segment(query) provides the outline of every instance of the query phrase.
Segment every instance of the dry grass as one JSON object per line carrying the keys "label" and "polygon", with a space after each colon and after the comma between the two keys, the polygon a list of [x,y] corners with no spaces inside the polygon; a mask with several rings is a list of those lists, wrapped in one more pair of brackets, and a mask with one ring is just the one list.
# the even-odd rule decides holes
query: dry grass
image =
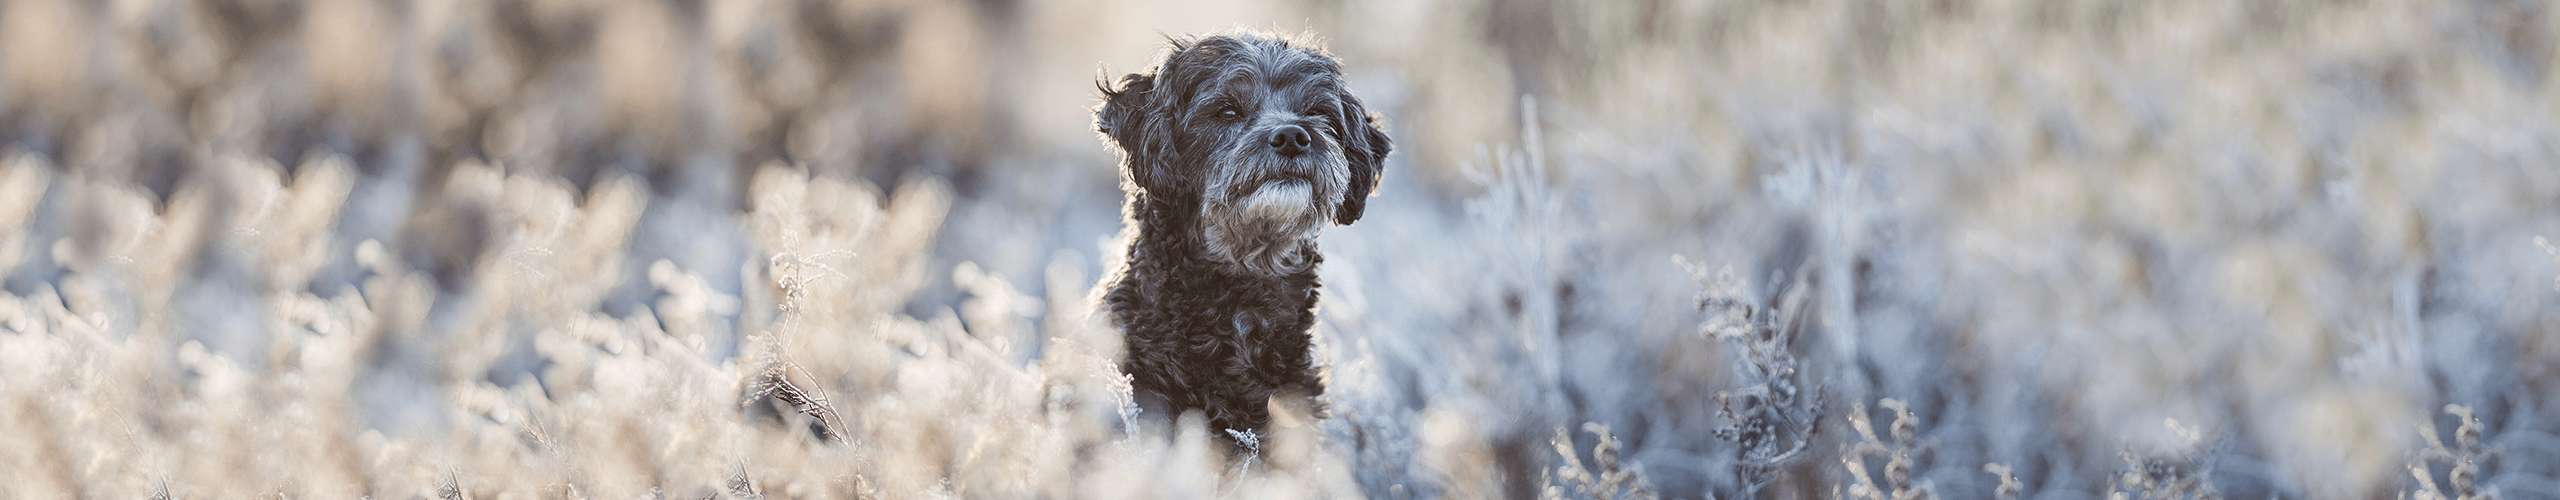
{"label": "dry grass", "polygon": [[[1919,2],[1680,0],[1574,4],[1508,0],[1248,2],[528,1],[0,0],[0,497],[766,497],[770,498],[1768,496],[2086,498],[2110,493],[2308,498],[2410,496],[2548,498],[2560,478],[2560,424],[2548,413],[2560,360],[2560,249],[2534,236],[2560,234],[2560,52],[2550,5],[2533,1],[1964,0]],[[1118,336],[1090,314],[1090,287],[1116,256],[1118,181],[1090,128],[1091,80],[1143,66],[1170,34],[1243,27],[1312,33],[1346,61],[1352,89],[1386,115],[1400,148],[1367,219],[1328,233],[1318,328],[1332,414],[1260,432],[1254,455],[1221,458],[1209,431],[1136,412],[1116,367]],[[1856,404],[1892,398],[1891,424]],[[2454,429],[2446,442],[2409,437],[2409,428]]]}

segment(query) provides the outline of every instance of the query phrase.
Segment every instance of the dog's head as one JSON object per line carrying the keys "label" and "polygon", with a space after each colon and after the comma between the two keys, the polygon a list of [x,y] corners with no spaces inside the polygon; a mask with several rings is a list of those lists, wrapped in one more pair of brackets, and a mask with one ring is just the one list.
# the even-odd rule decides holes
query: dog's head
{"label": "dog's head", "polygon": [[1101,85],[1105,101],[1097,112],[1097,129],[1123,153],[1124,186],[1136,193],[1198,210],[1198,233],[1211,259],[1260,274],[1277,275],[1304,269],[1309,256],[1302,253],[1326,222],[1349,225],[1361,217],[1366,199],[1378,183],[1391,143],[1376,119],[1344,86],[1338,61],[1319,49],[1297,45],[1280,38],[1256,34],[1235,34],[1174,41],[1172,50],[1151,74],[1129,74],[1116,87]]}

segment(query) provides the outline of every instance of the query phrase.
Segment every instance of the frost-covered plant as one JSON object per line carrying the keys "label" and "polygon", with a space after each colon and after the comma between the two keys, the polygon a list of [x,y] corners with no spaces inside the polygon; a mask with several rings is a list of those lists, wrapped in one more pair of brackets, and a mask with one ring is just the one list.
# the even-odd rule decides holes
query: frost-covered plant
{"label": "frost-covered plant", "polygon": [[[480,204],[494,222],[496,249],[457,282],[414,267],[397,241],[349,242],[355,285],[331,291],[298,283],[310,248],[329,248],[328,218],[292,212],[336,213],[348,171],[319,160],[292,177],[246,164],[215,171],[202,180],[255,196],[201,198],[155,213],[144,196],[114,183],[82,184],[77,206],[119,226],[58,246],[73,265],[64,279],[0,299],[0,402],[34,412],[0,412],[0,426],[38,439],[0,438],[0,460],[8,469],[50,472],[0,486],[0,496],[147,496],[160,490],[215,496],[415,496],[424,498],[706,496],[1114,496],[1108,486],[1182,460],[1217,461],[1169,449],[1211,450],[1204,435],[1170,438],[1127,424],[1127,382],[1111,367],[1117,336],[1080,313],[1086,282],[1071,272],[1054,274],[1046,344],[1027,359],[1006,347],[1038,304],[999,279],[955,265],[972,298],[955,311],[900,312],[947,199],[933,184],[903,186],[895,196],[863,196],[869,188],[770,171],[760,189],[779,195],[819,192],[820,203],[761,203],[749,217],[774,221],[772,243],[759,251],[814,256],[788,259],[748,256],[748,274],[775,284],[742,300],[697,273],[661,259],[629,279],[620,276],[621,247],[647,199],[645,188],[618,181],[600,182],[581,195],[567,184],[470,164],[453,169],[442,204]],[[174,252],[144,243],[188,234],[208,235],[225,251],[241,251],[280,282],[239,294],[266,332],[263,366],[240,362],[241,353],[194,340],[166,317],[132,321],[190,293],[150,293]],[[1209,469],[1194,487],[1165,486],[1156,491],[1344,496],[1350,480],[1300,429],[1275,429],[1255,467],[1228,480]],[[653,297],[613,314],[600,304],[618,282],[647,286]],[[735,355],[710,335],[740,323],[757,326]],[[532,358],[530,375],[504,375],[504,360]],[[153,232],[171,226],[216,228],[209,233]]]}
{"label": "frost-covered plant", "polygon": [[1993,477],[1997,482],[1995,493],[1996,497],[2002,500],[2009,500],[2020,498],[2024,491],[2024,484],[2015,475],[2012,468],[2008,465],[1994,462],[1984,464],[1982,470]]}
{"label": "frost-covered plant", "polygon": [[[2402,491],[2398,498],[2422,500],[2488,500],[2500,498],[2497,487],[2482,488],[2479,484],[2495,456],[2484,444],[2482,424],[2472,408],[2456,404],[2447,404],[2443,411],[2459,422],[2452,434],[2453,442],[2451,447],[2440,437],[2441,431],[2433,425],[2417,428],[2426,446],[2416,452],[2408,468],[2416,483],[2416,489]],[[2440,484],[2430,469],[2442,466],[2444,479]]]}
{"label": "frost-covered plant", "polygon": [[[2125,491],[2110,433],[2148,404],[2226,420],[2233,469],[2176,467],[2191,451],[2138,450],[2124,466],[2145,486],[2173,487],[2209,469],[2231,496],[2531,496],[2558,489],[2549,404],[2557,233],[2550,9],[2532,2],[2130,2],[1574,2],[1297,2],[1252,9],[1162,9],[1174,0],[1129,4],[1178,25],[1296,24],[1325,35],[1402,145],[1371,218],[1328,237],[1319,333],[1331,366],[1325,434],[1278,428],[1240,468],[1208,429],[1158,429],[1131,404],[1114,331],[1087,315],[1094,239],[1114,231],[1123,199],[1085,121],[1041,110],[1084,102],[1090,62],[1135,57],[1146,34],[1093,26],[1093,9],[1005,8],[986,2],[452,0],[401,2],[0,0],[0,498],[209,498],[1518,497],[1561,462],[1548,437],[1558,424],[1614,422],[1611,453],[1667,497],[1840,483],[1842,426],[1824,443],[1772,401],[1827,380],[1830,392],[1936,401],[1914,472],[1946,495],[2066,497]],[[1760,323],[1796,321],[1771,282],[1728,293],[1699,340],[1687,284],[1654,276],[1655,255],[1711,255],[1755,280],[1802,262],[1819,333],[1754,360]],[[2478,448],[2450,421],[2428,432],[2442,443],[2407,458],[2391,451],[2436,396],[2479,401]],[[2366,347],[2389,367],[2340,373],[2336,355],[2375,328],[2411,338]],[[1889,456],[1862,459],[1877,492],[1890,495]],[[1478,145],[1518,140],[1474,166],[1464,160]]]}
{"label": "frost-covered plant", "polygon": [[2119,453],[2124,466],[2114,476],[2108,495],[2109,500],[2146,499],[2220,499],[2220,494],[2209,481],[2213,455],[2204,445],[2204,435],[2200,429],[2182,424],[2172,418],[2163,422],[2175,442],[2163,450],[2147,453],[2138,453],[2130,448]]}
{"label": "frost-covered plant", "polygon": [[1591,450],[1592,461],[1588,466],[1579,458],[1570,433],[1558,427],[1550,441],[1559,464],[1550,471],[1540,473],[1541,499],[1658,499],[1644,475],[1640,464],[1622,463],[1621,451],[1624,445],[1603,423],[1584,423],[1583,430],[1594,436],[1595,442]]}
{"label": "frost-covered plant", "polygon": [[822,387],[807,382],[806,370],[798,365],[780,357],[780,352],[768,352],[764,357],[765,368],[751,379],[741,405],[749,408],[760,403],[774,405],[761,410],[789,413],[805,419],[806,425],[815,435],[829,440],[840,439],[843,426],[837,409]]}
{"label": "frost-covered plant", "polygon": [[[1857,441],[1845,447],[1839,459],[1852,480],[1845,492],[1846,497],[1874,500],[1911,500],[1937,498],[1933,486],[1926,481],[1915,482],[1913,476],[1923,449],[1918,442],[1917,419],[1906,403],[1887,397],[1877,404],[1894,416],[1889,432],[1891,441],[1880,439],[1869,420],[1867,407],[1862,403],[1855,403],[1846,415]],[[1874,479],[1867,462],[1878,455],[1885,459],[1882,471],[1886,482],[1880,486]]]}
{"label": "frost-covered plant", "polygon": [[[30,154],[16,153],[0,159],[0,228],[23,228],[28,227],[47,186],[49,166],[40,158]],[[29,236],[27,230],[0,230],[0,276],[4,276],[19,264]]]}
{"label": "frost-covered plant", "polygon": [[1756,496],[1760,489],[1776,479],[1778,471],[1802,460],[1820,425],[1823,385],[1811,381],[1791,348],[1806,324],[1804,286],[1791,286],[1775,308],[1758,307],[1728,265],[1710,274],[1683,258],[1676,261],[1707,282],[1705,290],[1700,293],[1697,307],[1707,315],[1701,334],[1726,343],[1738,386],[1716,393],[1717,417],[1725,423],[1714,430],[1716,436],[1736,445],[1734,472],[1746,496]]}

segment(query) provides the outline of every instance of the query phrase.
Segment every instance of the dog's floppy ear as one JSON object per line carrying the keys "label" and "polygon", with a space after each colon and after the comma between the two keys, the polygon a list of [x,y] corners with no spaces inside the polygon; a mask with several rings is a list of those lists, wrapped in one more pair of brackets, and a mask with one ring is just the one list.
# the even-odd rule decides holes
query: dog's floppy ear
{"label": "dog's floppy ear", "polygon": [[1105,101],[1096,112],[1096,129],[1120,149],[1126,159],[1127,177],[1142,188],[1152,190],[1164,184],[1157,179],[1165,174],[1158,163],[1163,155],[1170,154],[1167,133],[1160,114],[1156,109],[1158,97],[1157,76],[1148,74],[1128,74],[1121,79],[1117,90],[1107,83],[1097,82]]}
{"label": "dog's floppy ear", "polygon": [[1383,174],[1385,160],[1392,148],[1392,142],[1380,123],[1378,116],[1368,111],[1360,100],[1344,90],[1339,93],[1340,105],[1333,120],[1337,135],[1341,137],[1350,172],[1350,182],[1342,204],[1335,214],[1336,223],[1349,226],[1363,215],[1367,198],[1372,194]]}
{"label": "dog's floppy ear", "polygon": [[1147,94],[1153,90],[1155,77],[1145,74],[1130,74],[1123,77],[1116,89],[1107,81],[1097,81],[1096,85],[1105,101],[1096,111],[1096,129],[1126,152],[1140,148],[1136,130],[1143,128]]}

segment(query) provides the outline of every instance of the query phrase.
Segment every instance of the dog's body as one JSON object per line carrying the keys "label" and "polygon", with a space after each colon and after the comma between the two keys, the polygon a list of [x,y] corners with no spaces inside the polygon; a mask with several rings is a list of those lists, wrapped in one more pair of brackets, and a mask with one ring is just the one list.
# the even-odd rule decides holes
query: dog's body
{"label": "dog's body", "polygon": [[1151,409],[1204,412],[1213,429],[1257,430],[1268,421],[1266,401],[1275,396],[1319,397],[1324,389],[1310,347],[1318,282],[1312,268],[1277,277],[1233,275],[1197,259],[1178,257],[1196,252],[1197,241],[1145,237],[1146,232],[1182,227],[1187,222],[1157,202],[1132,199],[1129,210],[1150,218],[1134,220],[1142,234],[1130,243],[1127,268],[1113,276],[1103,303],[1123,332],[1127,353],[1123,367],[1132,377],[1133,387]]}
{"label": "dog's body", "polygon": [[1103,305],[1126,339],[1126,370],[1143,402],[1172,412],[1203,411],[1213,429],[1254,431],[1269,423],[1268,400],[1279,395],[1316,399],[1325,390],[1311,348],[1318,284],[1316,234],[1327,222],[1348,225],[1359,218],[1383,168],[1391,144],[1374,117],[1342,85],[1337,61],[1325,53],[1262,34],[1235,34],[1178,42],[1154,73],[1126,75],[1116,89],[1104,85],[1105,102],[1097,112],[1097,128],[1121,153],[1128,243],[1126,264],[1109,276]]}

